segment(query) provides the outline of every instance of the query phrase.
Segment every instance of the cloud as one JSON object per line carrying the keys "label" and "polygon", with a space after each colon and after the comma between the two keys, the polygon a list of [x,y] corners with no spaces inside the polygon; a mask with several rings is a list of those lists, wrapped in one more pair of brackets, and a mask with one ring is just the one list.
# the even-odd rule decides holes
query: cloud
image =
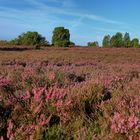
{"label": "cloud", "polygon": [[82,24],[83,24],[83,21],[87,21],[90,20],[96,22],[105,23],[117,26],[121,26],[123,23],[109,19],[108,19],[104,17],[92,14],[83,13],[81,12],[77,12],[76,8],[72,8],[72,9],[67,7],[69,4],[69,7],[73,6],[77,6],[76,5],[73,1],[74,0],[46,0],[52,2],[61,4],[62,8],[54,6],[51,6],[45,2],[45,4],[43,1],[31,0],[23,0],[32,8],[29,8],[25,10],[21,10],[13,7],[14,8],[9,8],[0,6],[0,16],[1,20],[4,19],[10,20],[8,21],[14,23],[14,22],[19,25],[21,25],[21,28],[25,27],[25,26],[29,28],[27,29],[38,29],[43,30],[43,29],[46,25],[49,29],[47,30],[50,30],[54,28],[54,26],[64,26],[68,27],[72,30],[76,29],[76,28]]}
{"label": "cloud", "polygon": [[120,32],[124,33],[126,31],[122,29],[113,28],[112,30],[112,28],[108,28],[96,27],[92,27],[92,29],[97,31],[102,32],[115,33],[113,32],[117,33],[115,32]]}
{"label": "cloud", "polygon": [[36,1],[37,0],[25,0],[28,2],[36,7],[36,8],[41,10],[45,12],[45,11],[50,13],[51,14],[61,14],[63,15],[76,17],[80,18],[84,18],[89,19],[95,21],[106,23],[111,24],[120,25],[125,24],[119,21],[109,19],[98,15],[92,14],[83,13],[78,12],[74,9],[71,10],[67,9],[68,4],[70,6],[68,7],[75,6],[77,5],[71,0],[63,0],[61,1],[57,0],[53,0],[53,2],[62,3],[63,7],[63,8],[54,7],[46,5],[45,3]]}
{"label": "cloud", "polygon": [[71,7],[72,8],[77,7],[76,3],[72,0],[63,0],[62,5],[63,7],[67,8]]}
{"label": "cloud", "polygon": [[76,7],[76,3],[72,0],[47,0],[47,2],[59,4],[63,7],[66,8],[71,8]]}

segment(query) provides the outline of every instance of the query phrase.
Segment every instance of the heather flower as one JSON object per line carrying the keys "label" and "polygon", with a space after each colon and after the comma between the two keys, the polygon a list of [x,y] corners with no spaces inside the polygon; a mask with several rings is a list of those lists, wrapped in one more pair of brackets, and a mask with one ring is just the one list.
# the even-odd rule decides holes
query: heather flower
{"label": "heather flower", "polygon": [[4,140],[3,135],[2,137],[1,135],[0,140]]}
{"label": "heather flower", "polygon": [[45,124],[48,124],[49,123],[52,116],[53,115],[50,115],[45,122]]}
{"label": "heather flower", "polygon": [[12,105],[16,103],[18,99],[19,98],[15,98],[13,95],[9,95],[8,100],[6,104],[8,105]]}
{"label": "heather flower", "polygon": [[41,112],[42,103],[41,103],[34,109],[34,113],[35,113],[39,114],[37,113]]}
{"label": "heather flower", "polygon": [[45,115],[43,114],[41,114],[39,120],[39,122],[41,126],[45,125]]}
{"label": "heather flower", "polygon": [[26,91],[25,95],[24,96],[24,100],[28,100],[31,96],[29,91]]}
{"label": "heather flower", "polygon": [[9,85],[11,81],[12,80],[7,77],[0,77],[0,87],[3,87]]}
{"label": "heather flower", "polygon": [[130,129],[134,129],[135,133],[136,132],[140,129],[140,121],[134,114],[128,118],[128,124],[130,128]]}
{"label": "heather flower", "polygon": [[131,134],[129,137],[129,140],[133,140],[133,136]]}
{"label": "heather flower", "polygon": [[96,140],[97,139],[97,135],[95,133],[92,137],[92,140]]}
{"label": "heather flower", "polygon": [[24,125],[21,125],[17,130],[18,133],[22,132],[24,128]]}
{"label": "heather flower", "polygon": [[29,124],[26,130],[26,132],[29,134],[33,134],[31,133],[35,130],[35,126],[31,124],[30,125]]}
{"label": "heather flower", "polygon": [[13,135],[12,130],[14,125],[12,121],[13,120],[9,120],[7,130],[7,136],[9,139],[13,138]]}
{"label": "heather flower", "polygon": [[34,88],[33,91],[34,96],[34,100],[37,102],[41,101],[41,98],[43,94],[46,87],[42,88],[37,88],[39,89]]}
{"label": "heather flower", "polygon": [[50,92],[49,93],[46,89],[45,92],[46,98],[46,102],[50,100],[51,99],[51,95]]}
{"label": "heather flower", "polygon": [[53,82],[55,78],[55,73],[54,72],[50,72],[49,75],[50,82],[51,80]]}
{"label": "heather flower", "polygon": [[137,133],[140,127],[140,121],[134,114],[129,116],[118,114],[120,113],[115,112],[112,120],[111,121],[111,128],[115,133],[119,133],[126,134],[130,131],[132,131],[136,133]]}
{"label": "heather flower", "polygon": [[29,140],[34,140],[34,135],[33,134],[31,135],[30,136]]}

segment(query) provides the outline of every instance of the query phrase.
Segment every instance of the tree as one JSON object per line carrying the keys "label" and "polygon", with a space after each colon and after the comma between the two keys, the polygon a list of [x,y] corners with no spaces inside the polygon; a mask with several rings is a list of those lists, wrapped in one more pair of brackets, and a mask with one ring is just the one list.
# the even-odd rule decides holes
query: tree
{"label": "tree", "polygon": [[69,47],[74,47],[75,45],[75,43],[70,41]]}
{"label": "tree", "polygon": [[43,46],[48,45],[48,43],[45,38],[46,37],[42,37],[42,35],[41,35],[37,32],[33,32],[29,31],[25,33],[23,33],[20,35],[15,39],[11,41],[12,44],[19,45],[32,45],[35,46],[33,45],[37,46],[35,45],[39,46]]}
{"label": "tree", "polygon": [[65,27],[56,27],[53,32],[52,40],[52,44],[55,46],[62,47],[68,47],[70,44],[70,35],[69,30],[64,28]]}
{"label": "tree", "polygon": [[130,48],[131,46],[131,42],[130,38],[129,33],[126,32],[123,39],[123,46],[126,48]]}
{"label": "tree", "polygon": [[112,37],[110,41],[110,46],[113,47],[117,47],[118,48],[123,46],[123,38],[122,33],[118,33],[120,32],[117,33],[113,36]]}
{"label": "tree", "polygon": [[139,40],[136,38],[134,38],[131,42],[131,47],[135,48],[139,48],[140,47],[139,44]]}
{"label": "tree", "polygon": [[4,40],[0,40],[0,44],[1,46],[6,45],[8,45],[8,41]]}
{"label": "tree", "polygon": [[104,36],[102,44],[103,47],[110,47],[110,35],[105,35],[107,36]]}
{"label": "tree", "polygon": [[99,47],[99,45],[97,41],[93,41],[95,42],[88,42],[87,45],[90,46]]}

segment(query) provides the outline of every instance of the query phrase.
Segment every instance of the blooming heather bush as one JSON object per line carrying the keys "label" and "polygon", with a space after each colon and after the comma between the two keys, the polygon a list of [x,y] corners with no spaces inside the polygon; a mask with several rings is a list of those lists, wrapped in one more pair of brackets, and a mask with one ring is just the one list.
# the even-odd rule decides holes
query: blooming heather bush
{"label": "blooming heather bush", "polygon": [[137,95],[127,94],[123,96],[122,96],[118,104],[117,109],[118,110],[122,112],[124,111],[129,114],[134,114],[139,115],[140,111],[139,109],[140,105],[140,96]]}
{"label": "blooming heather bush", "polygon": [[[11,140],[16,138],[17,139],[25,138],[34,139],[35,136],[38,131],[40,131],[40,127],[42,129],[42,133],[40,134],[43,138],[43,133],[46,129],[48,127],[51,125],[67,123],[70,120],[71,116],[70,111],[73,106],[72,104],[72,100],[68,95],[68,91],[66,90],[57,88],[57,86],[55,86],[48,89],[45,88],[47,87],[34,88],[31,93],[30,91],[25,92],[22,97],[17,97],[19,101],[13,102],[17,104],[11,104],[15,107],[14,108],[11,115],[12,115],[10,119],[8,119],[7,130],[7,138],[11,139]],[[52,120],[54,116],[56,116],[54,117],[59,119],[52,122]]]}
{"label": "blooming heather bush", "polygon": [[[118,57],[128,56],[127,52],[120,56],[120,50],[114,53],[112,58],[112,50],[105,52],[110,55],[104,55],[104,51],[101,50],[99,59],[96,54],[94,56],[87,48],[87,51],[82,53],[81,49],[77,47],[77,50],[63,51],[63,55],[60,54],[55,55],[50,55],[51,50],[43,52],[44,58],[36,62],[32,55],[32,61],[14,60],[10,59],[0,64],[0,136],[0,140],[11,139],[39,140],[44,139],[50,140],[54,139],[59,140],[63,139],[86,140],[125,140],[123,139],[135,140],[140,139],[140,110],[139,112],[140,104],[140,88],[139,71],[140,67],[138,61],[132,63],[132,60],[126,61],[125,63]],[[84,57],[88,50],[88,52],[89,56]],[[75,56],[75,52],[79,52],[79,54]],[[63,57],[66,53],[69,57]],[[36,61],[39,56],[35,55]],[[99,53],[95,49],[94,52]],[[117,53],[117,57],[115,58],[116,53]],[[103,57],[102,62],[100,59]],[[57,58],[60,55],[61,58]]]}
{"label": "blooming heather bush", "polygon": [[133,134],[138,132],[140,128],[140,122],[139,118],[134,115],[134,114],[130,116],[125,116],[121,115],[117,112],[115,112],[112,120],[111,121],[111,128],[115,133],[128,134]]}
{"label": "blooming heather bush", "polygon": [[4,87],[9,85],[11,81],[8,77],[0,77],[0,87]]}

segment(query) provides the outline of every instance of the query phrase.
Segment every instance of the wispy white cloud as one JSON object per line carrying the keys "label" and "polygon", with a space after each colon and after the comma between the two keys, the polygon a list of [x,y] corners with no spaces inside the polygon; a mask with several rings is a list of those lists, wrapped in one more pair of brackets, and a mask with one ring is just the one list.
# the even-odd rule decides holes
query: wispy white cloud
{"label": "wispy white cloud", "polygon": [[110,33],[119,32],[123,33],[127,31],[124,30],[119,28],[108,28],[96,27],[92,27],[93,30],[101,32],[105,32]]}
{"label": "wispy white cloud", "polygon": [[72,7],[71,8],[77,7],[76,3],[72,0],[63,0],[62,2],[62,6],[66,8]]}
{"label": "wispy white cloud", "polygon": [[75,6],[77,5],[71,0],[64,0],[60,1],[58,0],[54,0],[52,1],[62,3],[63,8],[54,7],[50,6],[47,5],[42,2],[39,2],[35,0],[26,0],[26,1],[35,6],[36,6],[36,8],[41,10],[44,11],[49,12],[51,14],[61,14],[63,15],[76,17],[89,19],[95,21],[107,23],[111,24],[120,25],[125,24],[123,23],[122,22],[110,19],[97,15],[93,14],[89,14],[80,12],[78,12],[74,9],[70,10],[71,9],[67,9],[68,4],[70,6],[68,7]]}
{"label": "wispy white cloud", "polygon": [[72,0],[46,0],[47,2],[54,3],[62,5],[61,6],[66,8],[67,6],[67,8],[70,7],[71,8],[76,7],[76,3]]}

